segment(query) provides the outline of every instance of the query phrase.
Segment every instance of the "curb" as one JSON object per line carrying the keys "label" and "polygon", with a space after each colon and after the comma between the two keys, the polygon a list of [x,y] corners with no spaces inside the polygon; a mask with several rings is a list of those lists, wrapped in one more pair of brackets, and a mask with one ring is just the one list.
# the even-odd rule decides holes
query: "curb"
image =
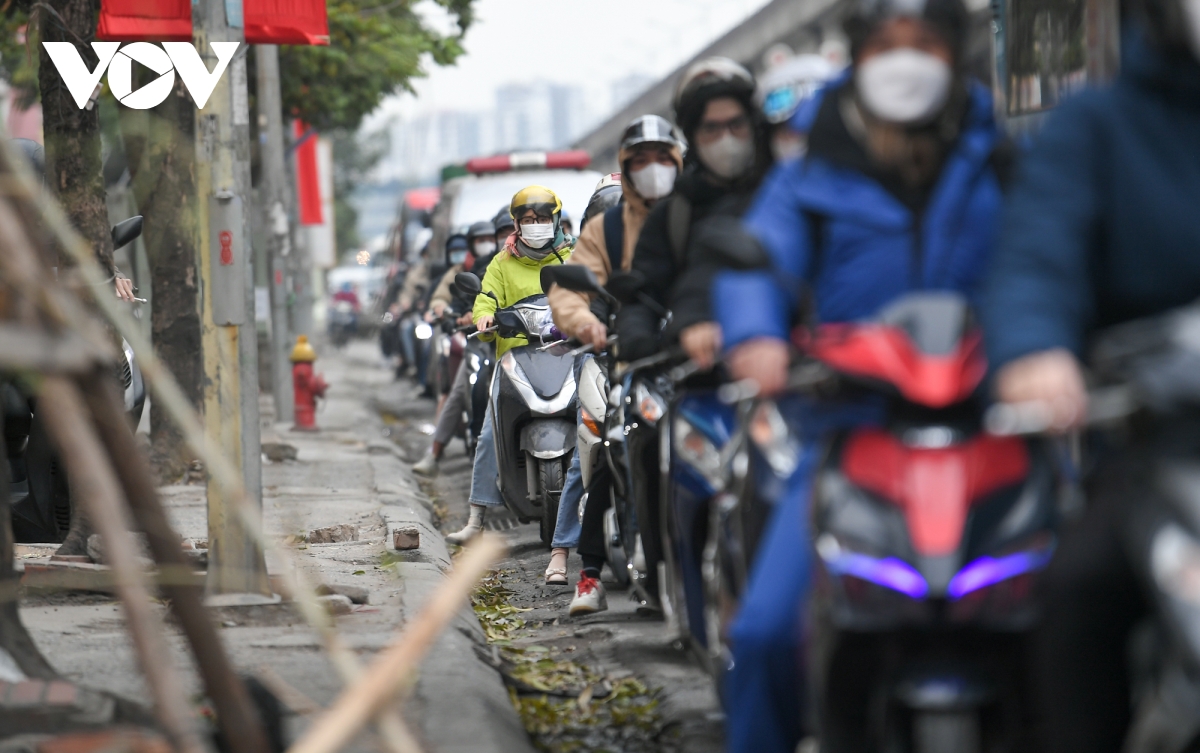
{"label": "curb", "polygon": [[[410,718],[419,719],[421,735],[437,753],[535,753],[532,743],[508,697],[507,689],[495,669],[479,659],[475,648],[487,645],[483,631],[470,606],[464,606],[424,660],[410,706]],[[382,504],[379,514],[388,527],[388,542],[397,528],[417,528],[421,536],[421,548],[405,552],[392,552],[397,558],[397,571],[404,586],[404,618],[414,615],[443,582],[452,562],[441,532],[432,523],[432,500],[424,493],[397,451],[372,453],[369,458],[377,480],[376,491]],[[375,399],[373,407],[385,402]]]}

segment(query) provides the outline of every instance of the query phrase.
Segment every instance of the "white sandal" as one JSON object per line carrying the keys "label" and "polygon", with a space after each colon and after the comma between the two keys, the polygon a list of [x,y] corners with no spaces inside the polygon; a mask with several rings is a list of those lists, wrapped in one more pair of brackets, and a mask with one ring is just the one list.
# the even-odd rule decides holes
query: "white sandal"
{"label": "white sandal", "polygon": [[[553,548],[550,563],[545,572],[545,581],[546,585],[565,586],[569,585],[567,574],[566,561],[569,554],[569,550],[565,548]],[[555,567],[555,558],[561,554],[562,558],[562,567]]]}

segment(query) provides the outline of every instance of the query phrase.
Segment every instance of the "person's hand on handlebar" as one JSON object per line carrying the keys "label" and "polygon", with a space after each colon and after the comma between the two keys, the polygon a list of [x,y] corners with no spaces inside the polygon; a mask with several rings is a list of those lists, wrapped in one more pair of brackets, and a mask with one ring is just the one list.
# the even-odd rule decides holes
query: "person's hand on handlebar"
{"label": "person's hand on handlebar", "polygon": [[440,300],[432,302],[431,306],[431,311],[434,318],[441,318],[447,306],[447,304],[443,301]]}
{"label": "person's hand on handlebar", "polygon": [[114,285],[116,297],[124,301],[132,303],[135,299],[133,292],[133,281],[127,277],[117,276],[114,281]]}
{"label": "person's hand on handlebar", "polygon": [[476,323],[476,328],[480,331],[486,330],[493,326],[494,322],[494,316],[490,314],[485,314]]}
{"label": "person's hand on handlebar", "polygon": [[748,341],[734,348],[726,359],[732,376],[735,381],[752,380],[758,384],[760,396],[768,397],[780,394],[786,388],[791,352],[787,342],[778,338],[760,337]]}
{"label": "person's hand on handlebar", "polygon": [[472,313],[468,311],[468,312],[459,317],[456,322],[458,326],[465,327],[473,324]]}
{"label": "person's hand on handlebar", "polygon": [[997,397],[1005,403],[1043,403],[1050,412],[1050,423],[1053,431],[1063,432],[1080,427],[1086,419],[1088,403],[1087,390],[1079,364],[1074,355],[1064,349],[1055,349],[1030,354],[1013,361],[999,370],[995,382]]}
{"label": "person's hand on handlebar", "polygon": [[714,322],[701,322],[685,328],[680,334],[680,343],[689,358],[702,370],[708,370],[713,366],[721,350],[722,344],[722,334],[720,326]]}
{"label": "person's hand on handlebar", "polygon": [[598,320],[587,324],[579,329],[576,336],[582,343],[592,345],[596,353],[599,353],[605,349],[607,345],[608,334],[606,326]]}

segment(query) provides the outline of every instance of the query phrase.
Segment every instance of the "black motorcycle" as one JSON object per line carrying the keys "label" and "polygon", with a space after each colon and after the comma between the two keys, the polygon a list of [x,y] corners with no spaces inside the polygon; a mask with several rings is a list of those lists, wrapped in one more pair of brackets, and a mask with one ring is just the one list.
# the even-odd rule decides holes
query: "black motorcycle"
{"label": "black motorcycle", "polygon": [[[66,474],[36,409],[36,400],[11,380],[0,384],[0,399],[4,413],[4,437],[10,476],[10,504],[14,540],[23,543],[59,543],[65,538],[70,526],[71,512],[70,492]],[[140,422],[146,395],[146,388],[133,351],[127,342],[123,341],[121,357],[114,366],[116,378],[123,391],[124,406],[132,431]],[[135,240],[142,233],[143,217],[135,216],[111,228],[114,247],[119,248]]]}

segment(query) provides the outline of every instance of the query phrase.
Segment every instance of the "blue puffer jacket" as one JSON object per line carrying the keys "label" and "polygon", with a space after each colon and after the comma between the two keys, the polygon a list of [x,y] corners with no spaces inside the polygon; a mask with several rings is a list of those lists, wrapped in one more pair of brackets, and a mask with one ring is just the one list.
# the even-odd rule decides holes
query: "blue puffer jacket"
{"label": "blue puffer jacket", "polygon": [[[973,86],[960,135],[919,217],[874,178],[813,152],[805,159],[779,164],[767,178],[744,222],[773,260],[773,271],[723,272],[714,285],[714,308],[728,348],[757,337],[788,338],[803,280],[814,289],[818,318],[824,322],[866,319],[900,295],[916,290],[955,290],[975,298],[997,236],[1002,195],[991,157],[999,139],[990,94],[980,85]],[[823,246],[813,258],[814,217]],[[844,81],[827,88],[824,97],[836,96]]]}
{"label": "blue puffer jacket", "polygon": [[1090,330],[1164,311],[1200,299],[1200,64],[1189,58],[1170,62],[1134,33],[1122,40],[1122,72],[1112,87],[1079,94],[1053,112],[1016,176],[982,311],[992,368],[1034,351],[1065,347],[1081,355]]}

